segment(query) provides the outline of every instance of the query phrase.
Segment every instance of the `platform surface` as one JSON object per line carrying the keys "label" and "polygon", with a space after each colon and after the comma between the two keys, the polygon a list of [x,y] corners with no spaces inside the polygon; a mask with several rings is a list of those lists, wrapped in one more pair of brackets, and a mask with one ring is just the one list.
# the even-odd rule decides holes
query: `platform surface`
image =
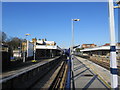
{"label": "platform surface", "polygon": [[[75,56],[73,61],[74,65],[73,63],[74,71],[73,70],[74,78],[73,76],[74,81],[74,86],[77,90],[77,88],[82,88],[86,89],[89,88],[87,89],[92,88],[102,88],[102,89],[104,88],[106,90],[110,88],[110,74],[109,70],[106,69],[86,59],[79,57]],[[119,80],[120,82],[120,77]]]}

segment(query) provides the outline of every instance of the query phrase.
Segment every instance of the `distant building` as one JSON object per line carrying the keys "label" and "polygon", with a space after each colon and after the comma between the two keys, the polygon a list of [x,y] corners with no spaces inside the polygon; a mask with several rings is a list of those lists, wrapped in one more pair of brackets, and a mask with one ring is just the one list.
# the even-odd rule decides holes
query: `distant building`
{"label": "distant building", "polygon": [[10,64],[10,59],[12,55],[12,51],[10,47],[6,45],[2,44],[2,46],[0,43],[0,51],[2,55],[1,59],[2,58],[1,62],[2,60],[1,64],[2,62],[2,70],[4,70],[8,68]]}
{"label": "distant building", "polygon": [[[34,48],[34,44],[31,42],[27,40],[28,41],[22,42],[22,46],[21,53],[23,53],[19,56],[23,56],[25,53],[25,57],[30,58],[34,57],[33,56]],[[15,52],[14,56],[16,57],[20,55],[17,55],[21,52],[17,51],[13,51]]]}
{"label": "distant building", "polygon": [[2,44],[2,46],[0,43],[0,51],[3,52],[8,52],[9,47],[6,45]]}
{"label": "distant building", "polygon": [[56,45],[55,41],[47,41],[44,39],[40,40],[38,40],[36,41],[36,45],[42,45],[55,46]]}
{"label": "distant building", "polygon": [[[107,43],[103,45],[102,46],[90,48],[86,48],[79,51],[82,52],[84,54],[86,54],[90,56],[94,56],[105,57],[109,57],[110,55],[110,45],[111,44]],[[116,46],[117,59],[120,59],[120,43],[117,43]]]}
{"label": "distant building", "polygon": [[36,37],[35,39],[34,37],[32,40],[33,43],[37,41]]}
{"label": "distant building", "polygon": [[119,44],[118,42],[116,46],[120,46],[120,42]]}
{"label": "distant building", "polygon": [[105,43],[107,44],[101,45],[104,46],[110,46],[110,43]]}
{"label": "distant building", "polygon": [[13,57],[19,58],[22,57],[22,54],[20,50],[13,50]]}
{"label": "distant building", "polygon": [[[101,45],[104,46],[110,46],[110,43],[105,43],[107,44]],[[120,43],[116,43],[116,46],[120,46]]]}
{"label": "distant building", "polygon": [[27,42],[22,42],[22,52],[27,50]]}
{"label": "distant building", "polygon": [[98,46],[94,44],[84,44],[80,47],[83,48],[92,48]]}
{"label": "distant building", "polygon": [[116,43],[118,44],[116,45],[118,48],[117,53],[120,60],[120,43]]}

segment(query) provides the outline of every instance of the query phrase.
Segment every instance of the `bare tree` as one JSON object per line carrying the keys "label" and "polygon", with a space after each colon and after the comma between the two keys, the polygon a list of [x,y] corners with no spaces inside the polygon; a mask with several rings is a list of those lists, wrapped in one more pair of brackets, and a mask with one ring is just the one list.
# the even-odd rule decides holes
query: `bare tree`
{"label": "bare tree", "polygon": [[13,37],[9,42],[6,43],[14,50],[14,49],[18,49],[18,47],[21,47],[22,41],[23,40],[17,37]]}
{"label": "bare tree", "polygon": [[0,37],[1,35],[0,40],[0,41],[5,42],[6,42],[7,38],[7,36],[5,32],[0,32]]}

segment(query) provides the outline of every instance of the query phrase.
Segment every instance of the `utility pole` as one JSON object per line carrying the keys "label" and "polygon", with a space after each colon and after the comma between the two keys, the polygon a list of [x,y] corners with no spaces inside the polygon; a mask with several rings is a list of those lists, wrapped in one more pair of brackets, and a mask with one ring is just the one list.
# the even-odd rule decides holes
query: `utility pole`
{"label": "utility pole", "polygon": [[109,15],[110,29],[110,65],[111,79],[111,88],[113,89],[117,89],[118,87],[118,74],[117,76],[118,72],[117,66],[116,53],[116,49],[115,34],[114,19],[114,9],[113,0],[109,0]]}

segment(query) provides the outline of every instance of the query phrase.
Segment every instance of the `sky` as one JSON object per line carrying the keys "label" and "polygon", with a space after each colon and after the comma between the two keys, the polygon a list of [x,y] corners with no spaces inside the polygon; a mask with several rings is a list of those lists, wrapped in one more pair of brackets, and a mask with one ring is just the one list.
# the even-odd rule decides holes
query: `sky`
{"label": "sky", "polygon": [[[110,42],[109,28],[109,24],[108,3],[106,2],[3,2],[2,13],[2,28],[4,32],[9,36],[7,37],[12,37],[27,38],[29,40],[36,37],[37,39],[41,39],[45,38],[49,41],[54,41],[58,44],[57,45],[63,48],[67,48],[71,46],[72,34],[72,28],[71,19],[75,19],[77,18],[81,20],[77,22],[74,22],[74,45],[91,44],[93,43],[99,46]],[[115,9],[115,22],[116,38],[116,42],[118,39],[118,11],[119,10]],[[26,37],[25,34],[27,33],[31,34],[30,36]]]}

